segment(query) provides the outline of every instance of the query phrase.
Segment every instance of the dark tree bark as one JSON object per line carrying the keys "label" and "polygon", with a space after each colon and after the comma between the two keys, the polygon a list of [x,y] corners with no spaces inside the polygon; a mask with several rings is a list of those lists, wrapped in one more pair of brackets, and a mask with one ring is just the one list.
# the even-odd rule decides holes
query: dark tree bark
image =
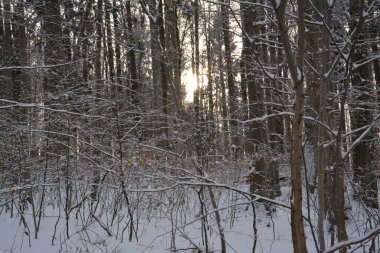
{"label": "dark tree bark", "polygon": [[[242,16],[243,40],[242,60],[243,82],[247,83],[248,89],[249,108],[248,120],[263,117],[266,111],[264,104],[265,97],[263,86],[267,77],[263,77],[262,69],[258,66],[268,65],[268,52],[266,44],[266,31],[263,16],[258,14],[259,10],[247,3],[241,3]],[[247,129],[247,137],[248,141],[246,145],[246,151],[250,156],[254,156],[254,165],[256,168],[254,180],[251,183],[251,190],[255,193],[269,198],[273,198],[280,195],[280,189],[277,164],[270,157],[270,149],[268,146],[267,126],[266,121],[261,121],[253,120],[249,125],[249,129]],[[260,44],[254,43],[252,38],[260,36]],[[270,205],[266,206],[269,215],[270,213]]]}
{"label": "dark tree bark", "polygon": [[[44,35],[44,57],[46,65],[52,65],[62,63],[64,58],[63,51],[59,42],[62,37],[62,27],[61,22],[62,20],[60,12],[60,0],[53,0],[46,4],[38,7],[43,16],[43,23],[42,28]],[[58,71],[49,70],[45,73],[44,80],[44,93],[50,93],[53,95],[58,95],[59,92],[63,90],[64,86],[63,88]]]}
{"label": "dark tree bark", "polygon": [[[242,25],[244,32],[243,41],[242,64],[244,64],[244,78],[242,81],[246,82],[248,89],[248,99],[249,103],[248,108],[248,119],[252,119],[262,117],[264,114],[263,102],[264,96],[261,84],[256,76],[260,72],[256,63],[258,59],[255,53],[255,46],[253,42],[251,42],[252,38],[260,33],[260,27],[257,25],[250,25],[257,21],[258,21],[258,16],[255,8],[251,5],[246,3],[241,3],[242,13]],[[263,146],[268,142],[266,136],[265,126],[263,122],[258,121],[254,121],[249,124],[247,131],[248,142],[246,147],[246,151],[248,154],[252,154],[257,151],[259,146]],[[257,49],[259,54],[263,53],[261,47]]]}
{"label": "dark tree bark", "polygon": [[116,69],[116,78],[117,90],[119,94],[123,92],[123,87],[122,76],[123,70],[122,70],[121,49],[121,43],[122,31],[120,25],[119,17],[118,13],[120,7],[116,5],[116,0],[113,0],[112,13],[114,27],[115,37],[115,49]]}
{"label": "dark tree bark", "polygon": [[[306,110],[306,114],[322,122],[327,125],[330,125],[330,120],[328,116],[331,107],[326,103],[330,88],[330,82],[322,75],[328,71],[330,62],[330,39],[328,34],[324,27],[320,27],[313,24],[306,25],[308,32],[305,39],[306,60],[309,64],[305,69],[305,79],[307,87],[307,101],[308,106]],[[327,198],[326,187],[330,188],[327,192],[333,192],[332,183],[327,183],[333,175],[326,175],[326,168],[332,166],[331,159],[328,153],[334,152],[328,147],[325,149],[323,143],[329,142],[327,130],[320,125],[310,121],[305,123],[306,133],[307,138],[311,140],[313,160],[315,161],[315,170],[309,170],[316,173],[309,175],[310,185],[310,190],[316,186],[314,184],[317,179],[318,201],[318,233],[319,245],[321,252],[326,248],[324,227],[326,212],[331,215],[332,209],[331,203],[325,201],[333,198]],[[328,11],[327,3],[315,1],[307,6],[307,14],[317,20],[321,20],[330,26],[331,13]],[[324,14],[323,18],[318,15],[317,11]],[[313,10],[314,6],[318,10]],[[334,218],[330,216],[330,221]]]}
{"label": "dark tree bark", "polygon": [[4,43],[4,26],[3,19],[4,21],[3,4],[1,0],[0,2],[0,34],[0,56],[1,58],[0,63],[2,67],[3,65],[3,59],[4,47],[3,49]]}
{"label": "dark tree bark", "polygon": [[136,110],[137,108],[138,110],[139,106],[140,101],[139,94],[140,90],[139,85],[138,75],[137,71],[136,58],[135,49],[136,51],[136,41],[134,40],[133,29],[132,13],[131,8],[131,1],[127,1],[125,5],[127,20],[127,33],[128,49],[128,63],[129,61],[128,67],[130,75],[131,85],[131,98],[132,104]]}
{"label": "dark tree bark", "polygon": [[165,114],[168,114],[169,110],[168,109],[169,100],[168,102],[168,81],[167,74],[166,49],[165,45],[166,45],[165,41],[166,41],[165,35],[164,16],[164,11],[163,0],[159,0],[158,5],[158,15],[157,22],[159,30],[159,34],[161,51],[161,57],[160,66],[162,97],[162,109]]}
{"label": "dark tree bark", "polygon": [[106,25],[107,51],[107,61],[109,69],[109,77],[111,89],[111,98],[115,101],[116,97],[115,80],[115,63],[114,54],[113,39],[114,41],[113,34],[113,30],[111,26],[111,12],[113,8],[109,0],[106,0],[105,5],[105,21]]}
{"label": "dark tree bark", "polygon": [[[248,89],[249,85],[252,85],[252,74],[251,74],[253,70],[252,59],[251,44],[249,40],[252,33],[252,29],[253,19],[256,15],[254,10],[251,5],[245,2],[240,2],[241,19],[241,23],[243,32],[242,43],[242,49],[240,63],[241,88],[242,98],[242,120],[248,119],[250,115],[250,109],[248,97]],[[249,135],[250,131],[247,127],[245,130],[244,147],[244,151],[249,155],[251,155],[252,148],[252,144],[250,142],[250,137]]]}
{"label": "dark tree bark", "polygon": [[[269,65],[271,69],[275,69],[277,71],[269,70],[270,73],[275,74],[277,78],[273,80],[268,81],[271,85],[269,89],[266,94],[266,99],[269,104],[266,109],[268,115],[275,114],[284,110],[284,102],[283,89],[277,79],[282,77],[281,72],[282,66],[282,50],[279,45],[278,37],[272,27],[268,28],[269,38],[270,42],[268,48],[270,60],[269,61]],[[268,119],[268,141],[270,145],[271,150],[275,152],[282,152],[284,149],[284,117],[280,116],[275,116]]]}
{"label": "dark tree bark", "polygon": [[97,55],[98,53],[95,63],[95,80],[96,84],[95,89],[96,96],[100,96],[103,83],[102,81],[103,77],[102,72],[102,53],[101,55],[102,49],[102,45],[103,31],[102,27],[103,15],[103,0],[98,0],[96,10],[96,14],[95,18],[96,22],[96,40],[95,44]]}
{"label": "dark tree bark", "polygon": [[[208,103],[207,110],[207,114],[206,119],[208,123],[208,127],[207,127],[209,135],[211,149],[214,150],[215,148],[215,133],[214,112],[214,97],[213,93],[214,89],[213,76],[214,78],[213,72],[214,68],[213,67],[214,62],[212,58],[212,47],[210,35],[206,35],[206,46],[207,68],[207,99]],[[206,23],[204,28],[210,31],[211,31],[211,27],[209,24],[206,28]],[[211,21],[210,19],[209,22]]]}
{"label": "dark tree bark", "polygon": [[305,232],[304,230],[302,208],[302,179],[301,175],[302,165],[302,157],[303,149],[302,145],[303,137],[304,93],[304,79],[303,72],[305,28],[305,0],[298,0],[298,49],[296,57],[293,53],[287,27],[285,21],[285,11],[288,1],[281,1],[279,5],[273,0],[272,5],[275,11],[278,26],[284,50],[295,92],[294,115],[292,126],[291,160],[291,184],[292,188],[291,192],[292,196],[291,207],[291,221],[293,248],[295,253],[303,253],[307,252]]}
{"label": "dark tree bark", "polygon": [[90,18],[91,12],[93,8],[94,2],[94,0],[90,0],[87,4],[81,19],[80,24],[80,32],[79,30],[80,39],[81,43],[79,44],[82,46],[75,51],[81,51],[76,54],[80,54],[83,61],[82,72],[82,79],[84,83],[83,87],[84,86],[87,90],[90,87],[86,87],[86,84],[89,80],[90,70],[91,66],[89,58],[90,46],[90,41],[88,37],[92,29],[92,24]]}
{"label": "dark tree bark", "polygon": [[150,43],[152,59],[151,60],[152,71],[153,95],[153,104],[155,109],[162,108],[162,94],[161,71],[161,63],[159,59],[161,55],[160,42],[159,26],[158,17],[157,4],[156,0],[149,0],[149,11],[148,15],[150,23],[150,39],[151,39]]}
{"label": "dark tree bark", "polygon": [[173,1],[165,1],[165,23],[166,45],[167,59],[168,83],[171,91],[170,102],[174,104],[175,111],[180,111],[182,106],[181,83],[181,54],[182,54],[180,46],[179,29],[178,25],[177,6]]}
{"label": "dark tree bark", "polygon": [[237,157],[240,150],[238,140],[238,132],[237,115],[237,110],[236,91],[234,77],[232,57],[231,41],[229,19],[229,9],[227,5],[230,4],[228,0],[225,0],[221,6],[221,18],[222,26],[221,28],[223,32],[224,53],[225,65],[227,78],[228,96],[229,121],[230,129],[231,147],[229,147],[231,155]]}
{"label": "dark tree bark", "polygon": [[[229,133],[228,118],[227,100],[226,91],[225,78],[223,68],[223,57],[219,53],[218,58],[219,79],[220,80],[218,80],[220,88],[221,96],[220,105],[222,109],[222,118],[223,122],[222,123],[223,127],[222,132],[223,130],[224,147],[226,148],[228,144],[229,146],[229,142],[228,131]],[[221,45],[220,47],[220,52],[221,50]]]}
{"label": "dark tree bark", "polygon": [[[201,94],[200,79],[200,50],[199,43],[200,45],[199,32],[199,12],[200,8],[198,0],[195,0],[193,4],[194,12],[194,40],[195,48],[194,52],[195,74],[197,86],[194,92],[194,107],[196,120],[195,124],[197,129],[196,136],[196,150],[199,163],[203,165],[204,159],[203,155],[204,155],[201,130],[202,126],[202,115],[201,115],[203,107],[202,106]],[[200,172],[203,173],[203,171]]]}
{"label": "dark tree bark", "polygon": [[[357,37],[357,43],[352,58],[352,62],[360,65],[353,70],[351,82],[356,94],[356,100],[351,109],[351,119],[352,129],[357,129],[370,125],[373,119],[374,99],[374,86],[371,77],[373,73],[371,68],[371,64],[362,63],[369,54],[370,50],[369,44],[365,41],[368,37],[369,28],[367,24],[360,25],[360,18],[365,8],[363,1],[357,0],[350,0],[350,11],[352,18],[350,26],[352,30],[359,29],[359,33]],[[378,208],[377,183],[377,179],[374,173],[376,169],[374,163],[374,131],[371,130],[365,137],[353,150],[354,179],[360,185],[359,196],[368,207]],[[360,132],[353,137],[355,138],[360,137]]]}
{"label": "dark tree bark", "polygon": [[[14,33],[13,47],[12,66],[27,66],[27,42],[25,25],[24,12],[24,3],[21,1],[15,5],[15,11],[14,20],[15,24],[13,33]],[[19,69],[13,69],[12,72],[12,84],[13,100],[21,102],[23,97],[28,93],[29,86],[27,73],[23,70]]]}
{"label": "dark tree bark", "polygon": [[[3,24],[4,32],[2,38],[1,44],[2,54],[2,62],[3,66],[11,66],[12,47],[11,24],[11,15],[10,10],[11,12],[10,0],[3,0]],[[1,88],[0,94],[2,98],[9,97],[12,95],[11,75],[12,75],[11,70],[5,70],[0,72],[1,76],[0,88]]]}

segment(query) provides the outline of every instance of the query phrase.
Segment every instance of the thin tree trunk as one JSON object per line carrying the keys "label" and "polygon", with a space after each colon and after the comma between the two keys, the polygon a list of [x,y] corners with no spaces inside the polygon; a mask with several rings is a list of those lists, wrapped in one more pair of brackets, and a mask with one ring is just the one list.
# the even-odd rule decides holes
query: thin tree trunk
{"label": "thin tree trunk", "polygon": [[122,34],[118,14],[118,8],[119,8],[116,3],[116,0],[113,0],[113,4],[112,9],[113,7],[112,14],[113,22],[114,26],[115,38],[115,49],[116,69],[116,78],[117,90],[119,94],[123,92],[122,71],[121,50],[121,45],[120,47],[121,41],[120,41]]}
{"label": "thin tree trunk", "polygon": [[222,121],[223,129],[222,127],[223,135],[223,140],[224,138],[223,146],[224,148],[228,146],[229,146],[229,141],[228,128],[229,130],[228,121],[228,115],[227,104],[226,91],[224,74],[223,69],[222,56],[218,54],[218,59],[219,77],[219,81],[221,93],[221,101],[220,101],[222,109]]}
{"label": "thin tree trunk", "polygon": [[[157,22],[159,30],[160,45],[161,49],[160,71],[162,95],[162,102],[163,110],[164,114],[168,114],[168,86],[167,69],[166,62],[165,33],[163,7],[163,0],[159,0],[158,5],[158,17]],[[165,118],[165,127],[166,125],[166,120]]]}
{"label": "thin tree trunk", "polygon": [[[15,21],[18,25],[14,29],[13,54],[12,58],[13,58],[12,64],[16,66],[27,66],[27,41],[25,28],[24,9],[24,3],[21,1],[16,4],[15,9]],[[12,82],[13,90],[12,88],[13,96],[13,100],[21,102],[23,94],[21,93],[28,94],[29,85],[28,80],[27,73],[25,73],[25,70],[15,69],[12,72]]]}
{"label": "thin tree trunk", "polygon": [[[4,66],[10,66],[11,62],[12,45],[11,26],[11,19],[10,0],[4,0],[3,3],[3,7],[4,23],[3,28],[4,26],[4,34],[2,38],[3,59],[2,59]],[[1,77],[2,81],[1,79],[0,85],[1,89],[0,93],[2,98],[9,97],[12,95],[11,79],[11,70],[5,70],[0,72],[4,77]]]}
{"label": "thin tree trunk", "polygon": [[[20,1],[14,5],[14,15],[13,20],[18,25],[13,27],[13,42],[12,65],[15,66],[27,66],[27,43],[24,13],[24,5],[23,1]],[[11,73],[12,97],[11,95],[12,100],[20,102],[27,102],[29,99],[28,95],[30,92],[30,84],[28,76],[25,70],[19,69],[13,69]],[[31,174],[30,168],[26,164],[27,157],[25,144],[28,142],[27,135],[17,131],[18,132],[15,139],[17,145],[19,145],[20,171],[18,181],[24,184],[30,184]],[[27,114],[29,109],[23,108],[18,108],[13,112],[12,117],[17,130],[20,126],[26,126],[28,123]],[[32,188],[27,191],[29,202],[33,205],[33,199]],[[37,235],[37,231],[35,231],[35,235]]]}
{"label": "thin tree trunk", "polygon": [[[377,104],[380,104],[380,60],[378,59],[377,59],[373,61],[373,71],[374,73],[376,86],[377,94],[376,93]],[[373,45],[372,46],[372,52],[375,54],[380,52],[380,46],[375,44]]]}
{"label": "thin tree trunk", "polygon": [[[268,141],[272,150],[282,152],[284,148],[284,143],[283,139],[284,137],[283,116],[276,116],[268,119]],[[273,105],[267,105],[267,114],[271,115],[280,111],[284,109],[283,98],[281,93],[281,89],[277,79],[268,81],[271,83],[271,88],[266,94],[267,101]],[[271,68],[276,69],[281,65],[280,58],[281,50],[278,46],[278,36],[276,36],[275,32],[268,29],[268,33],[274,35],[269,35],[269,41],[271,41],[269,48],[270,59],[268,63],[270,64]],[[278,70],[274,73],[279,77],[280,70]]]}
{"label": "thin tree trunk", "polygon": [[162,95],[161,70],[161,64],[159,59],[163,52],[161,52],[160,47],[159,26],[156,0],[149,0],[149,11],[150,31],[151,43],[150,41],[151,49],[151,60],[152,72],[153,92],[154,108],[157,109],[162,107]]}
{"label": "thin tree trunk", "polygon": [[272,4],[277,18],[277,22],[286,58],[294,87],[295,95],[294,112],[294,116],[292,124],[291,162],[291,187],[292,185],[291,196],[292,200],[291,205],[291,224],[294,253],[307,253],[305,232],[304,231],[302,208],[302,179],[301,175],[302,163],[302,150],[303,132],[304,96],[303,67],[305,27],[305,0],[298,0],[298,45],[297,60],[294,56],[292,49],[290,40],[285,22],[285,11],[288,1],[282,0],[278,7],[276,1],[272,0]]}
{"label": "thin tree trunk", "polygon": [[[374,156],[373,140],[375,139],[374,131],[370,131],[368,135],[353,149],[353,165],[354,179],[359,185],[359,196],[367,206],[374,208],[378,208],[378,198],[377,181],[373,162],[375,157]],[[358,93],[356,103],[352,105],[351,112],[351,121],[353,130],[368,126],[373,120],[373,111],[376,100],[373,95],[375,88],[372,81],[373,74],[371,64],[360,64],[352,73],[352,85]],[[356,63],[361,61],[368,57],[370,50],[369,45],[366,41],[368,37],[369,27],[364,21],[362,14],[366,7],[364,2],[359,0],[350,0],[350,12],[352,16],[351,30],[358,30],[357,43],[352,56],[352,62]],[[361,133],[357,133],[354,137],[359,137]]]}
{"label": "thin tree trunk", "polygon": [[111,90],[111,97],[114,101],[116,99],[115,78],[114,54],[113,40],[113,36],[111,24],[111,20],[110,11],[112,8],[112,6],[109,0],[106,0],[105,5],[105,18],[106,28],[107,48],[107,61],[109,68],[109,74]]}
{"label": "thin tree trunk", "polygon": [[[207,100],[208,102],[206,120],[207,122],[208,140],[212,154],[215,154],[215,140],[216,136],[215,133],[214,110],[214,100],[213,89],[214,91],[213,82],[213,70],[212,47],[209,33],[206,33],[205,37],[206,43],[207,70]],[[211,19],[208,15],[208,26],[206,23],[203,28],[207,31],[211,31],[210,23]],[[211,11],[210,6],[209,7],[209,11]]]}
{"label": "thin tree trunk", "polygon": [[236,117],[237,109],[235,85],[232,63],[232,56],[231,43],[229,23],[229,9],[226,5],[230,5],[229,0],[225,0],[221,6],[221,18],[223,35],[224,51],[224,56],[226,64],[227,82],[228,91],[229,117],[231,142],[230,151],[235,158],[238,154],[239,146],[238,139],[238,133]]}
{"label": "thin tree trunk", "polygon": [[177,6],[171,1],[165,1],[165,20],[166,40],[167,64],[168,78],[168,82],[172,91],[170,101],[174,102],[175,111],[179,111],[182,107],[181,96],[181,50],[180,46],[178,25]]}
{"label": "thin tree trunk", "polygon": [[139,94],[139,83],[137,69],[136,61],[135,48],[135,43],[133,33],[132,13],[131,8],[131,1],[127,1],[125,5],[127,18],[127,30],[128,48],[129,68],[131,83],[131,92],[132,90],[131,98],[132,104],[135,108],[136,110],[139,106],[140,101]]}
{"label": "thin tree trunk", "polygon": [[[240,3],[242,30],[246,34],[242,39],[242,48],[240,64],[241,85],[242,101],[242,108],[243,112],[242,119],[243,121],[248,119],[250,115],[250,109],[248,97],[248,87],[251,83],[250,77],[249,72],[250,74],[251,63],[250,53],[251,45],[248,36],[251,36],[251,34],[253,19],[255,16],[254,10],[251,5],[244,2]],[[249,142],[249,129],[244,129],[244,140],[243,145],[244,151],[249,157],[251,154],[250,146],[251,148],[252,146]],[[250,124],[247,125],[250,127]]]}
{"label": "thin tree trunk", "polygon": [[[103,0],[98,0],[96,8],[95,21],[96,19],[96,36],[95,43],[96,51],[98,54],[95,61],[95,77],[94,98],[101,98],[104,94],[102,93],[103,85],[102,61],[103,60],[102,49],[103,49],[102,45],[103,31],[102,27],[103,17]],[[100,173],[94,165],[93,180],[93,184],[91,196],[92,200],[97,200],[98,194],[98,185],[100,181]],[[93,154],[96,162],[99,158],[99,153],[98,149],[94,149]],[[103,123],[98,121],[95,126],[97,134]],[[96,135],[99,136],[99,134]]]}
{"label": "thin tree trunk", "polygon": [[[61,48],[58,42],[60,41],[61,37],[61,28],[60,5],[59,0],[52,0],[41,7],[44,8],[43,13],[43,24],[42,29],[46,36],[45,37],[46,42],[45,47],[45,65],[56,64],[62,62],[63,57]],[[44,77],[44,91],[48,93],[55,95],[61,90],[59,74],[55,71],[47,71]]]}
{"label": "thin tree trunk", "polygon": [[211,186],[208,186],[208,190],[212,206],[212,207],[215,211],[215,218],[218,228],[220,238],[221,242],[221,253],[227,253],[226,246],[226,242],[225,237],[224,230],[222,226],[222,221],[221,216],[219,211],[217,211],[218,208],[214,192],[213,191]]}
{"label": "thin tree trunk", "polygon": [[[81,55],[82,60],[83,58],[82,74],[82,78],[84,82],[85,83],[87,83],[89,79],[90,67],[90,63],[88,58],[89,56],[89,52],[90,42],[88,36],[89,31],[91,28],[90,16],[94,0],[90,0],[87,4],[82,18],[80,27]],[[76,50],[79,51],[79,49]]]}

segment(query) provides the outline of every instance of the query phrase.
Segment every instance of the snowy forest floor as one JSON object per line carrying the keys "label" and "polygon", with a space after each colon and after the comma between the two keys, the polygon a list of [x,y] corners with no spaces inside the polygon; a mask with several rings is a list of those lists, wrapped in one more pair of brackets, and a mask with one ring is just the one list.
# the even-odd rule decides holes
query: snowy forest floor
{"label": "snowy forest floor", "polygon": [[[116,181],[112,181],[111,177],[105,180],[100,188],[97,201],[89,199],[90,186],[84,184],[78,178],[69,185],[72,190],[71,202],[68,206],[66,192],[68,184],[60,181],[53,186],[45,186],[42,208],[27,206],[23,211],[15,196],[13,204],[2,205],[0,209],[0,253],[21,252],[29,253],[44,252],[110,252],[151,253],[180,252],[187,253],[198,252],[206,248],[205,229],[207,237],[208,252],[220,252],[221,246],[219,232],[207,187],[195,174],[171,171],[151,172],[138,166],[133,176],[127,178],[129,206],[125,200],[125,196]],[[255,252],[270,253],[282,253],[293,252],[291,236],[290,217],[290,209],[276,205],[276,210],[269,216],[265,210],[263,203],[254,201],[255,213],[249,199],[242,194],[249,191],[249,186],[244,180],[247,173],[246,164],[231,163],[218,166],[220,171],[211,171],[208,175],[218,186],[213,188],[222,220],[221,224],[226,235],[227,252],[247,253],[252,251],[255,237],[253,227],[255,220],[257,231],[257,241]],[[356,207],[357,203],[351,201],[348,213],[347,228],[349,238],[356,238],[371,229],[371,219]],[[285,169],[281,173],[285,180],[281,182],[282,195],[276,200],[287,205],[290,203],[289,188],[289,176],[284,174]],[[309,252],[317,252],[309,224],[305,221]],[[316,230],[316,209],[314,195],[310,197],[310,220]],[[367,252],[370,242],[353,246],[349,252]],[[33,203],[41,203],[41,188],[33,191]],[[303,215],[308,216],[306,201]],[[5,194],[1,194],[1,202],[5,201]],[[39,231],[35,239],[35,230],[39,225]],[[131,227],[131,215],[134,221]],[[234,166],[225,170],[226,166]],[[38,220],[41,213],[40,226]]]}

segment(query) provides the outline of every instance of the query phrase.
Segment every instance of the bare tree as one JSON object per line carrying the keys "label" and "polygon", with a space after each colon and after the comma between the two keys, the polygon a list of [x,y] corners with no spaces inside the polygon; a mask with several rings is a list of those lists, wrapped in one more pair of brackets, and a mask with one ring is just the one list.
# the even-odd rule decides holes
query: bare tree
{"label": "bare tree", "polygon": [[303,73],[304,59],[305,27],[305,1],[299,0],[298,3],[298,18],[297,43],[298,49],[296,55],[293,54],[290,40],[285,20],[285,13],[288,1],[282,1],[277,4],[276,1],[272,1],[272,5],[276,15],[280,35],[289,69],[289,70],[295,93],[294,116],[292,126],[291,162],[291,181],[292,191],[291,220],[293,244],[294,252],[307,252],[304,227],[303,223],[302,204],[302,181],[301,177],[302,161],[303,122],[304,108],[304,77]]}

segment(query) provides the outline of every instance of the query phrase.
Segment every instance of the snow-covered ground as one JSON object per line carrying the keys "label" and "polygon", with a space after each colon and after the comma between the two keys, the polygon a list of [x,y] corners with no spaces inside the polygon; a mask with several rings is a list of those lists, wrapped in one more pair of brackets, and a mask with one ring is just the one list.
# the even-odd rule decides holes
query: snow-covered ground
{"label": "snow-covered ground", "polygon": [[[29,238],[26,230],[18,217],[10,218],[8,214],[1,214],[0,219],[0,252],[23,252],[27,253],[48,252],[141,252],[151,253],[169,252],[172,244],[175,243],[176,250],[196,248],[191,244],[190,240],[202,248],[202,229],[200,220],[191,222],[198,217],[189,216],[186,223],[176,220],[174,225],[170,217],[165,216],[139,220],[138,242],[135,238],[129,243],[127,232],[117,234],[117,226],[124,227],[125,223],[113,225],[110,229],[116,233],[110,236],[99,224],[94,221],[87,223],[76,221],[74,216],[69,222],[70,238],[66,239],[65,220],[63,216],[58,223],[56,230],[55,240],[52,239],[59,214],[50,210],[42,220],[41,229],[38,235],[38,239],[33,238],[33,222],[30,214],[26,215],[31,230],[31,247],[29,247]],[[278,210],[271,219],[265,216],[262,212],[258,212],[257,226],[258,230],[257,252],[292,252],[291,235],[289,221],[289,212],[284,210]],[[252,210],[245,211],[247,205],[243,205],[234,216],[234,221],[231,227],[231,214],[223,212],[226,237],[228,252],[252,252],[253,241],[252,216]],[[216,252],[220,247],[220,241],[215,224],[208,229],[209,244]],[[210,223],[214,223],[212,215],[209,216]],[[193,252],[189,250],[179,252]]]}
{"label": "snow-covered ground", "polygon": [[[38,222],[38,215],[34,215],[30,205],[21,216],[14,207],[12,218],[10,210],[3,205],[0,209],[0,253],[20,252],[24,253],[57,252],[92,252],[162,253],[173,252],[193,253],[205,248],[204,230],[206,230],[209,252],[220,252],[221,246],[219,232],[207,187],[203,187],[203,196],[200,192],[200,186],[179,185],[175,187],[158,190],[150,188],[146,191],[129,191],[130,209],[128,209],[123,195],[120,189],[104,186],[98,201],[92,202],[85,190],[76,193],[77,197],[73,197],[69,216],[65,211],[66,201],[63,189],[61,198],[57,198],[54,194],[57,190],[50,190],[45,198],[46,203],[42,212],[39,232],[35,239],[35,218]],[[290,212],[288,208],[277,206],[271,217],[267,216],[263,203],[255,202],[255,212],[253,212],[250,200],[233,190],[221,187],[213,187],[222,220],[221,224],[226,236],[227,252],[245,253],[252,252],[255,236],[253,225],[255,220],[257,231],[256,253],[293,253],[291,237]],[[348,238],[358,238],[375,226],[363,213],[356,203],[352,200],[349,215],[351,219],[347,221]],[[276,201],[289,205],[289,181],[284,181],[281,188],[282,194]],[[308,252],[317,252],[309,224],[305,220]],[[311,197],[310,219],[314,227],[316,227],[315,195]],[[242,180],[236,184],[236,177],[233,183],[235,187],[243,192],[248,190],[248,185]],[[353,247],[351,252],[367,252],[369,243]],[[204,199],[205,209],[201,210],[200,197]],[[130,212],[133,217],[133,226],[131,231]],[[304,214],[307,218],[307,206],[305,201]],[[36,204],[41,196],[34,196]],[[330,238],[326,230],[326,241]],[[34,213],[38,213],[38,206]],[[206,222],[205,228],[201,225]]]}

